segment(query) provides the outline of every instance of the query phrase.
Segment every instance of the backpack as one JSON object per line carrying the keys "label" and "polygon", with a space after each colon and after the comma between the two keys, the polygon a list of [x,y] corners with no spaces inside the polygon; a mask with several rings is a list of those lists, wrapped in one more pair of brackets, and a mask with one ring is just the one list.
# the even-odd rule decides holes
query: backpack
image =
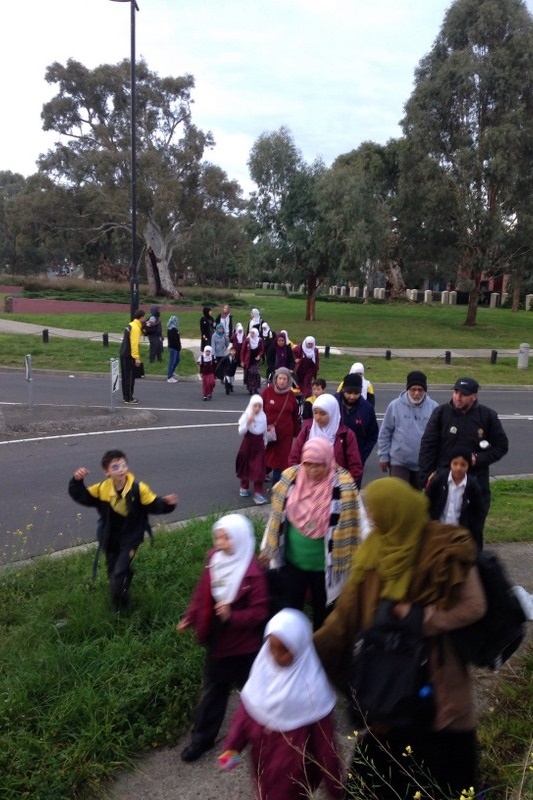
{"label": "backpack", "polygon": [[[131,489],[127,496],[128,511],[130,511],[134,505],[140,504],[140,490],[138,481],[133,481]],[[96,580],[99,559],[101,547],[98,543],[93,562],[92,575],[92,579]],[[144,517],[144,532],[147,533],[150,539],[150,542],[153,546],[153,531],[149,519],[148,513],[146,513]]]}
{"label": "backpack", "polygon": [[501,562],[493,552],[481,551],[477,556],[477,566],[487,601],[487,611],[481,619],[471,625],[452,631],[450,635],[458,654],[465,663],[494,670],[498,670],[517,649],[525,636],[524,624],[526,620],[523,608],[516,595]]}
{"label": "backpack", "polygon": [[129,323],[124,330],[123,337],[119,353],[120,356],[131,356],[131,343],[130,338],[131,330],[131,326]]}
{"label": "backpack", "polygon": [[422,605],[413,604],[408,615],[402,619],[397,619],[392,613],[397,601],[381,600],[372,625],[357,636],[354,647],[349,679],[353,723],[359,727],[379,724],[394,727],[414,724],[429,728],[434,715],[434,697],[429,678],[428,661],[422,629],[424,609]]}

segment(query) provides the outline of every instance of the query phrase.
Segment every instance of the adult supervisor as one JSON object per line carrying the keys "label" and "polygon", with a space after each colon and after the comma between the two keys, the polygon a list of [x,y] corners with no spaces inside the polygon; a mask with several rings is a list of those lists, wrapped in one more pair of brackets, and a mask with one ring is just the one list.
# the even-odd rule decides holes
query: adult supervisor
{"label": "adult supervisor", "polygon": [[460,377],[454,384],[451,400],[447,403],[438,406],[433,412],[428,422],[421,441],[419,462],[421,486],[425,485],[431,473],[437,469],[449,465],[452,454],[459,444],[471,452],[469,472],[476,477],[482,492],[483,502],[483,526],[489,510],[490,502],[489,467],[505,456],[508,451],[508,439],[495,410],[478,403],[479,384],[473,377]]}

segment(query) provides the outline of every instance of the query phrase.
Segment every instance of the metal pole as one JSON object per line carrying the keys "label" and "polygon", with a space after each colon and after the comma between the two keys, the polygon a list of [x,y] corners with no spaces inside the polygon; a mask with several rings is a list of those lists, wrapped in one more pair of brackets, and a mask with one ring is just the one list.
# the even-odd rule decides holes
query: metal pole
{"label": "metal pole", "polygon": [[131,44],[130,67],[131,113],[131,233],[132,237],[131,256],[130,291],[130,319],[133,319],[134,313],[139,309],[139,290],[137,256],[137,187],[136,130],[136,53],[135,30],[135,15],[138,8],[136,0],[130,0],[131,16]]}
{"label": "metal pole", "polygon": [[135,14],[139,9],[136,0],[112,0],[116,2],[130,2],[131,47],[130,52],[130,86],[131,100],[130,105],[131,117],[130,121],[131,149],[131,162],[130,166],[131,176],[131,234],[132,238],[131,247],[130,292],[130,320],[139,307],[139,291],[137,255],[137,180],[136,135],[136,56],[135,33]]}

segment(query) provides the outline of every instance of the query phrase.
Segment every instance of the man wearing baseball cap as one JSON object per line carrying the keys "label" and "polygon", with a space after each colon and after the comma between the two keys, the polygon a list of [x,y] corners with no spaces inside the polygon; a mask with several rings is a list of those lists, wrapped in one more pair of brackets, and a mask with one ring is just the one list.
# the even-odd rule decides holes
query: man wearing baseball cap
{"label": "man wearing baseball cap", "polygon": [[432,472],[449,464],[452,452],[459,446],[466,447],[470,454],[470,473],[476,477],[483,495],[484,511],[483,525],[489,510],[490,500],[489,467],[505,456],[508,451],[508,438],[495,411],[478,402],[479,383],[473,378],[464,376],[457,379],[453,387],[451,401],[437,407],[432,413],[421,441],[420,454],[420,476],[423,486]]}

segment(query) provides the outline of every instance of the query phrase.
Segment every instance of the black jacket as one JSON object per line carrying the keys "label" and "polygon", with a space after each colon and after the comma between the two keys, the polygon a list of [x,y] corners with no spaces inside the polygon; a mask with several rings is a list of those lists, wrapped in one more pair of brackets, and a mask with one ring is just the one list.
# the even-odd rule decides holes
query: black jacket
{"label": "black jacket", "polygon": [[[425,485],[430,474],[437,469],[449,466],[453,451],[458,446],[469,448],[476,457],[476,463],[471,465],[469,473],[476,477],[483,493],[489,495],[489,466],[500,460],[508,451],[508,439],[495,411],[476,402],[468,412],[464,413],[455,408],[451,402],[439,406],[433,411],[421,440],[419,461],[421,486]],[[479,445],[483,442],[488,442],[487,448]]]}
{"label": "black jacket", "polygon": [[[463,496],[458,524],[468,529],[471,533],[479,549],[483,546],[483,531],[485,515],[485,508],[480,487],[476,479],[471,475],[467,473],[467,481]],[[430,502],[429,512],[432,519],[439,520],[445,509],[449,491],[448,477],[450,472],[449,468],[443,468],[434,473],[430,478],[425,488],[425,492]]]}
{"label": "black jacket", "polygon": [[147,517],[149,513],[158,514],[164,514],[172,512],[176,506],[165,503],[161,497],[157,496],[151,503],[143,505],[141,501],[142,495],[138,497],[138,502],[131,502],[131,489],[126,496],[126,500],[128,507],[128,516],[120,518],[113,510],[110,503],[106,498],[105,486],[106,479],[99,485],[104,487],[100,496],[95,496],[89,492],[83,480],[78,480],[73,477],[69,481],[68,491],[71,498],[81,505],[96,508],[99,516],[97,530],[98,541],[103,551],[107,551],[113,527],[116,531],[117,524],[121,525],[120,536],[120,546],[135,549],[142,543],[147,525]]}

